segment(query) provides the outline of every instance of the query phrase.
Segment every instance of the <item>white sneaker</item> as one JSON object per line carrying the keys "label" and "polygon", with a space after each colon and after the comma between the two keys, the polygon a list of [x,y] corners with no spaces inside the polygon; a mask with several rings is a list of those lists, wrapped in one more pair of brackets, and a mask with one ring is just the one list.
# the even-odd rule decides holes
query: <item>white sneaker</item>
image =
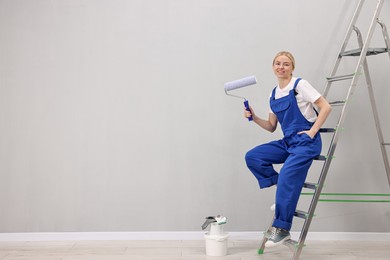
{"label": "white sneaker", "polygon": [[265,244],[265,248],[266,246],[268,248],[277,246],[283,244],[283,242],[291,238],[289,231],[285,230],[280,228],[272,227],[272,233]]}

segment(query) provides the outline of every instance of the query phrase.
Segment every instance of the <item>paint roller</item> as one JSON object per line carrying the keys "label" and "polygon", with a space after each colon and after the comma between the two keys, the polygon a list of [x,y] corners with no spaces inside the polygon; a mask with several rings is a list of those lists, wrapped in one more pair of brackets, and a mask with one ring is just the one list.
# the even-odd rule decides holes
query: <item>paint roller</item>
{"label": "paint roller", "polygon": [[[224,84],[224,87],[226,95],[244,99],[244,105],[247,111],[250,111],[249,104],[245,97],[229,94],[228,91],[229,91],[240,88],[256,84],[257,82],[256,77],[254,76],[249,76],[244,78],[228,82]],[[252,116],[248,117],[249,122],[250,121],[254,120],[253,119]]]}

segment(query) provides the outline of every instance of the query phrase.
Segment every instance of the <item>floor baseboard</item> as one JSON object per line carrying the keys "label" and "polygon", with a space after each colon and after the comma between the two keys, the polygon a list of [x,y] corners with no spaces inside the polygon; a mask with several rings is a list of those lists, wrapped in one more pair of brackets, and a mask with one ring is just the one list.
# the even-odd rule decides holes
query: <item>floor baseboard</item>
{"label": "floor baseboard", "polygon": [[[41,233],[0,233],[0,241],[56,241],[73,240],[77,241],[82,240],[203,240],[205,232],[43,232]],[[390,233],[351,232],[309,232],[307,236],[307,240],[328,240],[363,241],[390,241]],[[263,232],[228,232],[230,240],[259,240],[263,237]],[[291,232],[292,239],[298,239],[299,235],[299,232]]]}

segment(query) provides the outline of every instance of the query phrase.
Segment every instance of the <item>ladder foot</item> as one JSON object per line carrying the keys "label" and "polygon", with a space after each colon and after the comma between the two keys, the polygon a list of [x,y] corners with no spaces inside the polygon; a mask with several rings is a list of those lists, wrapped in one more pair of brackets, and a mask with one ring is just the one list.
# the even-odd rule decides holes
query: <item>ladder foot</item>
{"label": "ladder foot", "polygon": [[264,253],[264,249],[258,249],[258,252],[256,252],[260,255]]}

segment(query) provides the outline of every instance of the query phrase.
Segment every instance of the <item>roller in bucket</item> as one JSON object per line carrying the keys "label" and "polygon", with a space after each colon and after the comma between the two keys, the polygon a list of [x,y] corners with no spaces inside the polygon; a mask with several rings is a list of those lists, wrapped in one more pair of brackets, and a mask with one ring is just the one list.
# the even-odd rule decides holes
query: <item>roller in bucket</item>
{"label": "roller in bucket", "polygon": [[[249,104],[248,99],[247,101],[245,97],[229,94],[228,91],[234,90],[236,89],[245,87],[256,84],[257,82],[256,77],[254,76],[249,76],[244,78],[243,78],[225,83],[224,86],[225,91],[226,95],[244,99],[244,105],[247,111],[250,111]],[[248,117],[249,122],[250,121],[254,120],[253,119],[252,116]]]}

